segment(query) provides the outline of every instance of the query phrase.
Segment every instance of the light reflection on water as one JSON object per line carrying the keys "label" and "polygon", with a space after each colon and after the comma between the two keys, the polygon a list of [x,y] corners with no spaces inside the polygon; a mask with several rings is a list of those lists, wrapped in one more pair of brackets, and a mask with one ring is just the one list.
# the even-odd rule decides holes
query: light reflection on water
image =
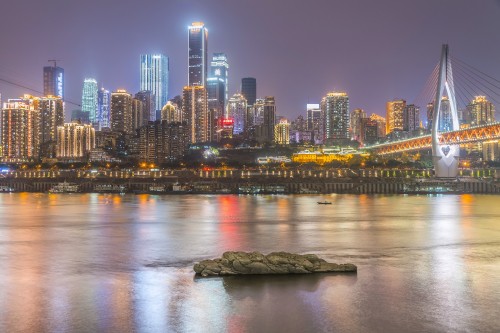
{"label": "light reflection on water", "polygon": [[[500,210],[498,196],[372,196],[368,195],[294,196],[197,196],[103,195],[56,195],[20,193],[0,194],[0,332],[332,332],[453,332],[457,331],[492,332],[500,330],[497,312],[500,301]],[[314,252],[332,261],[352,262],[358,265],[358,274],[301,276],[238,277],[199,279],[194,277],[191,268],[195,261],[219,256],[226,250]],[[318,206],[316,202],[325,199],[334,202],[331,206]]]}

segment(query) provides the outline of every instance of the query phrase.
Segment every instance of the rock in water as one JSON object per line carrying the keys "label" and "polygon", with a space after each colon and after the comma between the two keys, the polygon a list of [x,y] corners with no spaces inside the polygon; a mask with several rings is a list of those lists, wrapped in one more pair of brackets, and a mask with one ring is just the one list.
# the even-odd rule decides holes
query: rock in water
{"label": "rock in water", "polygon": [[194,265],[194,271],[203,276],[220,276],[250,274],[302,274],[332,272],[357,272],[357,267],[352,264],[343,264],[329,263],[313,254],[302,255],[284,252],[275,252],[265,255],[258,252],[225,252],[221,258],[210,260],[204,260]]}

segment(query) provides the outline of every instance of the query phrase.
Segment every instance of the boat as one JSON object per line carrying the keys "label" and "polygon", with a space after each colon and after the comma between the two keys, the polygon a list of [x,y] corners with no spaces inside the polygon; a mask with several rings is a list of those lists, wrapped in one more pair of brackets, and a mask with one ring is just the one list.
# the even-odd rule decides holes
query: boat
{"label": "boat", "polygon": [[69,183],[65,181],[63,183],[59,183],[51,188],[49,191],[49,193],[75,193],[79,192],[79,187],[77,184],[73,183]]}
{"label": "boat", "polygon": [[317,202],[317,204],[326,205],[331,205],[332,203],[333,202],[323,201],[321,202]]}

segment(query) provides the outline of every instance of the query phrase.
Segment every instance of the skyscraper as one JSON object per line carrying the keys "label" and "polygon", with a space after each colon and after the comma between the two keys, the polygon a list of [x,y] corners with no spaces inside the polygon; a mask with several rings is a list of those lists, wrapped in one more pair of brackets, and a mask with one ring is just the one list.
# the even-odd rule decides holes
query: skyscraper
{"label": "skyscraper", "polygon": [[256,100],[257,93],[256,86],[256,80],[257,79],[248,77],[249,78],[244,78],[242,79],[241,88],[241,93],[245,98],[247,100],[247,104],[250,106],[255,104]]}
{"label": "skyscraper", "polygon": [[306,108],[307,116],[307,130],[312,133],[312,139],[315,144],[322,144],[324,137],[323,118],[321,109],[319,104],[307,104]]}
{"label": "skyscraper", "polygon": [[[169,61],[168,57],[162,54],[144,54],[140,56],[140,91],[151,91],[155,98],[155,110],[161,110],[168,100],[169,69]],[[156,113],[154,115],[149,113],[149,120],[152,121],[156,120]]]}
{"label": "skyscraper", "polygon": [[144,105],[143,122],[145,124],[149,121],[153,121],[157,120],[156,114],[156,110],[160,107],[160,111],[163,106],[158,107],[157,105],[156,107],[156,100],[155,96],[152,92],[148,90],[143,90],[145,91],[139,91],[139,92],[135,94],[135,98],[140,100],[142,101]]}
{"label": "skyscraper", "polygon": [[99,122],[98,115],[98,90],[97,81],[92,78],[86,78],[83,85],[82,100],[82,112],[86,113],[91,124],[97,127]]}
{"label": "skyscraper", "polygon": [[188,55],[188,86],[205,86],[207,79],[207,67],[208,31],[203,22],[193,22],[189,29],[188,42],[189,46]]}
{"label": "skyscraper", "polygon": [[274,140],[276,144],[282,145],[286,145],[290,144],[290,124],[287,119],[282,118],[279,122],[279,123],[275,125],[274,130]]}
{"label": "skyscraper", "polygon": [[265,141],[270,143],[274,142],[274,129],[276,121],[276,105],[274,96],[266,96],[264,100],[263,117],[264,137]]}
{"label": "skyscraper", "polygon": [[143,117],[144,109],[144,104],[141,100],[134,98],[132,100],[132,130],[135,130],[142,126],[147,124],[148,122],[149,121],[144,122],[144,115]]}
{"label": "skyscraper", "polygon": [[365,111],[361,109],[356,109],[351,113],[350,120],[351,134],[351,138],[354,140],[360,141],[361,139],[361,119],[366,118],[367,116]]}
{"label": "skyscraper", "polygon": [[329,92],[322,100],[321,106],[324,117],[324,130],[325,140],[349,139],[349,98],[346,92]]}
{"label": "skyscraper", "polygon": [[43,68],[43,83],[44,91],[43,89],[44,96],[55,96],[59,97],[64,101],[64,69],[60,67],[57,67],[55,61],[53,66],[47,66]]}
{"label": "skyscraper", "polygon": [[412,132],[419,129],[420,125],[420,109],[419,107],[414,105],[415,104],[410,104],[405,107],[403,115],[403,130],[411,133]]}
{"label": "skyscraper", "polygon": [[207,80],[208,107],[208,109],[213,113],[215,118],[220,119],[226,117],[225,112],[226,108],[225,107],[226,103],[225,94],[225,87],[224,80],[219,77],[209,77]]}
{"label": "skyscraper", "polygon": [[39,141],[40,145],[40,156],[45,157],[52,158],[56,157],[57,131],[57,127],[64,124],[64,111],[63,102],[60,97],[49,97],[36,98],[38,104],[37,108],[40,113],[40,131],[39,129],[40,137]]}
{"label": "skyscraper", "polygon": [[127,133],[129,134],[133,132],[132,123],[132,96],[125,90],[118,90],[111,94],[111,110],[110,123],[112,131]]}
{"label": "skyscraper", "polygon": [[406,106],[406,101],[401,99],[397,99],[392,101],[387,102],[386,107],[386,133],[387,135],[394,131],[403,131],[403,116],[404,110]]}
{"label": "skyscraper", "polygon": [[[223,109],[225,109],[228,101],[228,71],[229,67],[227,57],[224,53],[214,53],[212,59],[210,66],[211,66],[210,73],[210,78],[214,78],[221,79],[218,81],[222,81],[223,87],[222,101],[223,103]],[[210,93],[209,91],[209,101],[210,99]]]}
{"label": "skyscraper", "polygon": [[229,100],[228,105],[228,118],[232,119],[234,124],[233,130],[233,134],[243,134],[246,126],[245,121],[247,110],[247,104],[246,100],[242,95],[237,93],[232,96]]}
{"label": "skyscraper", "polygon": [[99,126],[96,127],[97,130],[101,130],[103,128],[110,128],[110,118],[111,98],[111,94],[107,89],[101,88],[98,92],[98,117],[97,115]]}
{"label": "skyscraper", "polygon": [[183,90],[183,120],[185,120],[188,126],[189,140],[190,143],[198,143],[207,142],[209,139],[209,132],[207,100],[207,93],[204,86],[186,86]]}
{"label": "skyscraper", "polygon": [[475,96],[474,100],[469,104],[467,108],[469,112],[469,117],[471,121],[471,124],[476,125],[481,125],[491,123],[496,121],[495,114],[495,106],[491,102],[487,100],[486,96]]}

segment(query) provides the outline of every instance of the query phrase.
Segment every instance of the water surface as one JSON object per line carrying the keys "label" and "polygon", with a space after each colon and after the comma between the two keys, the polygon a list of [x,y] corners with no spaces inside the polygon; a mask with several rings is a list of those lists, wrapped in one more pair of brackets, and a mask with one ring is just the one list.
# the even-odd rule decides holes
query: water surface
{"label": "water surface", "polygon": [[[434,196],[303,195],[285,196],[186,195],[178,196],[71,194],[0,194],[0,332],[500,332],[500,197],[484,195]],[[191,264],[202,259],[217,257],[228,250],[288,251],[302,253],[315,253],[331,261],[358,264],[358,274],[334,275],[212,278],[200,279],[194,277]],[[333,205],[317,205],[317,201],[331,200]]]}

